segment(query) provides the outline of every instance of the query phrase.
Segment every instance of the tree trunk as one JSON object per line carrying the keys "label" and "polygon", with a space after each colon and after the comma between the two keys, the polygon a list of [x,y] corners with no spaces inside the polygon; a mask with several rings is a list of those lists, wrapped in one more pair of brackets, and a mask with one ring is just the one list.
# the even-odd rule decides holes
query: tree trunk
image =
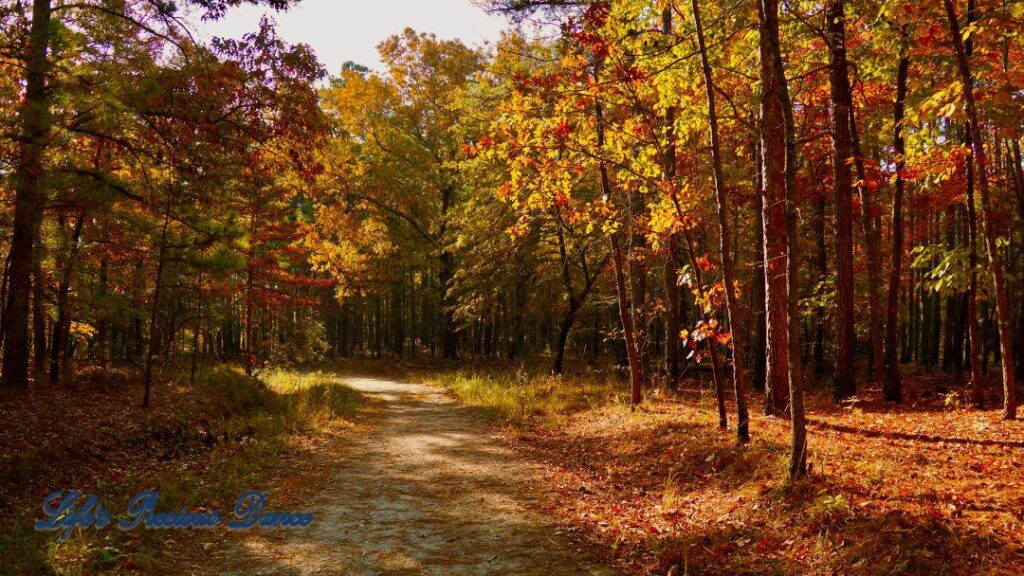
{"label": "tree trunk", "polygon": [[255,273],[253,267],[254,255],[250,252],[246,269],[245,310],[245,326],[244,330],[245,344],[245,351],[244,366],[246,375],[252,376],[257,364],[257,356],[259,352],[256,340],[254,310],[253,302],[255,285]]}
{"label": "tree trunk", "polygon": [[718,412],[718,425],[721,430],[727,430],[728,424],[725,394],[724,377],[722,373],[721,362],[711,339],[707,339],[705,342],[711,362],[712,368],[712,375],[716,393],[717,406]]}
{"label": "tree trunk", "polygon": [[47,355],[46,316],[44,307],[45,299],[45,291],[44,278],[41,265],[36,257],[32,270],[32,283],[33,349],[35,368],[41,372],[45,369]]}
{"label": "tree trunk", "polygon": [[625,280],[624,260],[617,233],[611,235],[611,246],[613,258],[613,265],[620,320],[622,325],[628,358],[631,380],[631,405],[636,406],[642,402],[643,377],[640,368],[639,356],[634,335],[634,330]]}
{"label": "tree trunk", "polygon": [[10,253],[9,250],[5,257],[4,262],[2,281],[0,281],[0,349],[2,349],[5,330],[2,328],[7,325],[4,321],[10,276]]}
{"label": "tree trunk", "polygon": [[961,78],[963,96],[972,138],[972,160],[975,166],[975,176],[980,194],[981,213],[986,245],[995,291],[996,311],[1001,351],[1001,361],[1004,392],[1004,419],[1015,420],[1017,410],[1014,359],[1012,349],[1011,314],[1009,307],[1004,267],[992,218],[985,146],[985,134],[979,120],[974,97],[973,79],[968,55],[964,46],[953,0],[944,0],[951,37]]}
{"label": "tree trunk", "polygon": [[[1014,136],[1010,142],[1010,161],[1014,175],[1015,187],[1018,203],[1018,213],[1019,221],[1024,222],[1024,169],[1021,165],[1022,157],[1018,137]],[[1024,379],[1024,297],[1019,297],[1017,335],[1015,340],[1016,350],[1015,362],[1017,379]],[[1022,278],[1018,294],[1024,294],[1024,278]]]}
{"label": "tree trunk", "polygon": [[197,312],[193,332],[193,337],[191,355],[190,380],[190,384],[194,386],[197,366],[197,361],[199,349],[199,335],[202,329],[204,299],[203,282],[203,274],[201,270],[198,275],[197,284]]}
{"label": "tree trunk", "polygon": [[70,249],[58,287],[57,304],[57,319],[53,332],[51,347],[49,381],[55,383],[59,381],[62,356],[69,356],[70,318],[68,300],[70,289],[70,284],[80,245],[82,228],[85,220],[86,212],[83,208],[77,219],[72,236]]}
{"label": "tree trunk", "polygon": [[762,193],[761,149],[760,141],[754,143],[756,169],[755,210],[755,261],[751,283],[751,295],[752,301],[750,322],[751,326],[752,388],[762,393],[766,392],[767,354],[767,333],[765,272],[764,217],[764,199]]}
{"label": "tree trunk", "polygon": [[[885,356],[885,369],[888,377],[883,382],[889,386],[882,391],[886,402],[902,402],[902,389],[900,376],[898,350],[899,296],[904,246],[903,213],[903,199],[905,188],[904,172],[905,168],[905,144],[903,134],[909,65],[909,44],[906,24],[901,29],[900,59],[897,68],[897,83],[894,110],[893,140],[894,144],[895,166],[894,193],[892,203],[892,239],[891,262],[887,300],[887,332]],[[912,294],[908,292],[908,301],[912,299]]]}
{"label": "tree trunk", "polygon": [[870,316],[869,323],[872,366],[872,375],[880,381],[884,390],[892,386],[887,382],[888,374],[884,366],[884,345],[882,333],[882,308],[880,292],[881,279],[881,257],[880,253],[881,233],[880,208],[874,204],[872,194],[878,191],[869,189],[858,130],[856,116],[853,108],[851,94],[850,127],[857,175],[860,182],[859,190],[862,208],[862,225],[865,238],[868,277],[869,307]]}
{"label": "tree trunk", "polygon": [[852,101],[846,58],[844,0],[829,0],[825,9],[826,31],[830,54],[831,116],[831,129],[833,144],[833,186],[836,215],[836,329],[837,355],[834,396],[836,402],[856,396],[855,366],[856,356],[856,341],[854,307],[852,179],[850,164],[853,155],[850,124]]}
{"label": "tree trunk", "polygon": [[748,374],[744,362],[744,350],[740,334],[738,318],[739,310],[736,294],[738,287],[736,282],[732,256],[729,243],[731,238],[728,218],[724,171],[722,163],[713,76],[706,48],[698,0],[691,0],[704,79],[708,113],[709,132],[719,227],[719,254],[722,263],[726,297],[726,312],[729,328],[732,334],[734,391],[737,405],[737,439],[741,444],[749,442],[749,420],[746,403],[746,391]]}
{"label": "tree trunk", "polygon": [[9,252],[10,266],[9,272],[10,282],[3,317],[3,367],[0,376],[0,388],[23,388],[29,384],[29,313],[32,269],[34,261],[34,236],[40,205],[43,201],[44,157],[49,140],[51,127],[50,98],[47,87],[48,59],[51,15],[50,0],[33,0],[31,28],[25,65],[25,96],[19,112],[20,140],[14,177],[15,205],[13,221],[13,233]]}
{"label": "tree trunk", "polygon": [[170,214],[171,200],[170,193],[168,189],[162,229],[160,239],[153,297],[150,310],[150,328],[149,341],[147,350],[144,377],[144,392],[142,406],[146,407],[150,406],[153,367],[159,344],[159,334],[158,323],[159,309],[162,287],[162,278],[166,259],[168,230],[170,222]]}
{"label": "tree trunk", "polygon": [[625,191],[629,214],[627,222],[628,237],[627,264],[630,308],[633,319],[634,335],[638,353],[639,368],[642,382],[648,382],[650,361],[649,316],[647,310],[647,274],[646,253],[647,243],[644,234],[638,231],[636,224],[644,211],[643,202],[631,191]]}
{"label": "tree trunk", "polygon": [[[727,429],[727,413],[725,403],[725,390],[724,377],[720,360],[716,351],[714,338],[707,337],[703,340],[711,360],[713,381],[715,387],[719,418],[719,425],[722,430]],[[696,285],[696,294],[702,301],[707,297],[705,280],[701,269],[697,262],[695,245],[690,235],[685,231],[686,250],[693,272]],[[705,309],[701,308],[704,323],[709,324],[712,319]],[[749,437],[740,442],[744,443],[749,441]]]}
{"label": "tree trunk", "polygon": [[560,256],[562,261],[562,273],[563,287],[566,293],[567,301],[567,309],[563,317],[555,349],[555,358],[552,373],[560,376],[563,372],[564,355],[566,343],[580,306],[573,287],[571,275],[571,268],[564,235],[564,228],[560,212],[556,210],[557,221],[556,225]]}
{"label": "tree trunk", "polygon": [[[977,239],[977,221],[975,191],[975,176],[973,162],[968,162],[966,169],[966,180],[967,236],[969,265],[969,284],[967,298],[967,322],[969,343],[968,348],[968,360],[971,376],[972,403],[977,407],[981,407],[984,402],[983,386],[981,370],[981,337],[978,316],[978,279],[977,274],[978,262]],[[970,150],[973,140],[970,127],[966,125],[964,137],[965,144]]]}
{"label": "tree trunk", "polygon": [[[679,348],[681,327],[679,321],[679,282],[676,255],[678,247],[678,233],[672,230],[669,234],[667,250],[665,257],[664,279],[667,308],[666,312],[665,359],[665,367],[667,379],[667,388],[671,390],[677,389],[680,375]],[[675,130],[676,110],[675,106],[668,106],[665,113],[664,124],[666,143],[662,161],[662,169],[663,177],[670,189],[674,190],[676,170],[676,139]],[[672,8],[671,3],[662,10],[662,32],[670,39],[672,34]]]}
{"label": "tree trunk", "polygon": [[679,298],[679,285],[677,263],[675,255],[678,248],[678,237],[673,232],[670,236],[665,257],[665,286],[667,306],[666,317],[666,333],[665,338],[666,344],[665,363],[668,389],[673,390],[678,388],[680,373],[680,336],[681,330],[679,312],[680,305]]}
{"label": "tree trunk", "polygon": [[[625,264],[619,238],[620,232],[613,232],[610,237],[614,276],[620,321],[622,326],[631,379],[631,406],[638,406],[642,401],[642,394],[645,380],[640,361],[633,323],[633,315],[630,309],[630,300],[625,279]],[[595,117],[599,155],[605,141],[603,106],[599,103],[595,107]],[[602,192],[608,201],[613,199],[611,182],[605,162],[602,158],[599,165]]]}
{"label": "tree trunk", "polygon": [[[817,250],[815,265],[816,270],[821,283],[828,278],[828,264],[826,226],[826,198],[824,193],[814,200],[814,231]],[[826,373],[825,356],[826,311],[823,306],[816,306],[814,321],[814,338],[812,355],[814,372],[819,375]]]}
{"label": "tree trunk", "polygon": [[454,203],[454,189],[449,186],[442,190],[441,220],[442,219],[441,229],[438,236],[442,245],[440,257],[440,270],[439,275],[441,295],[441,310],[443,329],[442,355],[445,359],[454,360],[459,359],[458,346],[459,334],[455,319],[454,277],[455,273],[455,256],[447,246],[447,236],[449,212]]}
{"label": "tree trunk", "polygon": [[763,0],[760,5],[760,50],[762,83],[761,104],[763,205],[766,300],[767,353],[765,414],[780,415],[785,413],[785,398],[789,383],[788,283],[787,278],[789,250],[786,225],[788,213],[785,186],[785,156],[786,144],[782,106],[775,63],[778,41],[777,0]]}
{"label": "tree trunk", "polygon": [[[106,368],[107,364],[108,328],[108,321],[105,311],[103,311],[98,321],[96,346],[97,350],[95,357],[98,364],[101,368]],[[108,287],[108,261],[105,256],[101,261],[100,266],[99,277],[100,293],[103,298],[107,297]]]}
{"label": "tree trunk", "polygon": [[791,428],[791,446],[790,477],[795,478],[806,474],[806,427],[803,410],[802,382],[791,375],[790,316],[790,284],[796,263],[791,261],[790,213],[792,208],[788,194],[787,178],[795,167],[787,123],[789,98],[779,42],[778,0],[761,0],[758,5],[759,12],[761,95],[760,95],[764,192],[766,301],[767,319],[767,381],[771,402],[768,408],[775,413],[782,411],[782,392],[787,386],[790,394]]}

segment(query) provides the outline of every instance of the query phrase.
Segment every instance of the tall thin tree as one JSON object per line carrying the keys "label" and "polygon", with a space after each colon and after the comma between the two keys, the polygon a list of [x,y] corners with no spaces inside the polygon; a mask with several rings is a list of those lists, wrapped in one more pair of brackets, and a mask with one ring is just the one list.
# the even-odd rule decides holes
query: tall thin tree
{"label": "tall thin tree", "polygon": [[987,173],[988,167],[985,146],[986,136],[977,111],[974,89],[974,82],[969,55],[965,49],[963,37],[953,0],[942,0],[947,14],[949,30],[961,83],[962,96],[965,106],[972,139],[971,146],[972,158],[975,168],[975,175],[980,195],[981,216],[989,262],[995,290],[996,312],[1000,345],[1004,398],[1003,417],[1008,420],[1015,420],[1017,410],[1015,373],[1011,325],[1011,319],[1004,266],[993,221],[989,182]]}

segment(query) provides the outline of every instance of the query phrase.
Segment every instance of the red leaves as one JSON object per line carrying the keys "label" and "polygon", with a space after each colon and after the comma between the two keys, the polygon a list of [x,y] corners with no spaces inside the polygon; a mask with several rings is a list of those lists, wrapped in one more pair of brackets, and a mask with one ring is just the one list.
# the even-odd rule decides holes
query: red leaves
{"label": "red leaves", "polygon": [[712,263],[707,255],[703,255],[696,258],[696,264],[701,270],[705,272],[709,272],[715,268],[715,265]]}
{"label": "red leaves", "polygon": [[589,5],[585,12],[583,17],[585,23],[588,28],[595,29],[604,26],[610,13],[610,3],[606,1],[598,1]]}
{"label": "red leaves", "polygon": [[604,40],[599,32],[605,25],[610,12],[610,4],[606,2],[596,2],[589,5],[582,17],[582,21],[578,21],[573,18],[567,19],[561,26],[563,36],[571,38],[582,47],[590,52],[598,59],[602,60],[608,57],[610,47]]}
{"label": "red leaves", "polygon": [[573,132],[573,128],[567,120],[563,119],[558,124],[555,129],[555,133],[559,138],[563,139],[567,139]]}

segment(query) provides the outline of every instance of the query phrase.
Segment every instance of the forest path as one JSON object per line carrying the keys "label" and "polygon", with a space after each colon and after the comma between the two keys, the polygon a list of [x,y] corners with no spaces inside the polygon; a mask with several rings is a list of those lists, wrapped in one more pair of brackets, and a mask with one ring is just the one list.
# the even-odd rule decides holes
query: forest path
{"label": "forest path", "polygon": [[531,509],[531,484],[542,471],[507,449],[472,408],[461,406],[447,393],[429,386],[368,378],[345,378],[345,384],[383,402],[383,411],[368,434],[353,435],[326,488],[306,507],[317,515],[308,529],[250,533],[227,558],[230,569],[219,574],[344,575],[609,575],[615,572],[578,550],[568,538],[557,532],[544,515]]}

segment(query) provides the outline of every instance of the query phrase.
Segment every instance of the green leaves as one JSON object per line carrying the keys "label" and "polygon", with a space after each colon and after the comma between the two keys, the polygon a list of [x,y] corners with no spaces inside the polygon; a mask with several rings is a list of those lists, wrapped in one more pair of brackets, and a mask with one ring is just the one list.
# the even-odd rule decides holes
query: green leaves
{"label": "green leaves", "polygon": [[[916,246],[911,253],[913,259],[911,264],[912,268],[922,271],[923,275],[922,284],[926,290],[946,296],[950,296],[967,292],[970,287],[970,266],[969,249],[965,246],[960,246],[950,249],[943,244]],[[983,300],[988,290],[979,290],[978,297]],[[978,273],[978,281],[984,284],[986,275]]]}

